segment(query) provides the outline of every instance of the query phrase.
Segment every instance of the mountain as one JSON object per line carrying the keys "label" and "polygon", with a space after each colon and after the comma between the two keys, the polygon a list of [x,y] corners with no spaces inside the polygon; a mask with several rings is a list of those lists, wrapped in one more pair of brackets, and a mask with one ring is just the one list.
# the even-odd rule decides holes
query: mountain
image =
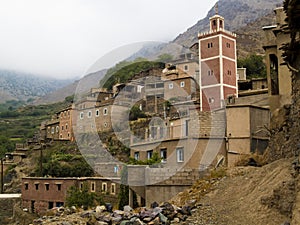
{"label": "mountain", "polygon": [[[265,0],[267,1],[259,0],[220,0],[218,4],[218,13],[225,18],[225,28],[230,31],[237,31],[239,28],[247,26],[250,23],[266,15],[271,13],[273,9],[282,4],[282,0]],[[187,47],[189,47],[197,41],[197,37],[199,32],[204,32],[209,30],[209,18],[215,14],[215,8],[211,8],[204,19],[199,20],[195,25],[191,27],[185,32],[176,37],[172,42]]]}
{"label": "mountain", "polygon": [[106,73],[107,70],[102,70],[97,72],[89,74],[85,76],[79,80],[77,80],[70,84],[60,88],[38,99],[33,103],[36,104],[46,104],[58,102],[63,101],[66,97],[74,95],[77,90],[81,93],[86,92],[90,90],[90,88],[96,87],[99,85],[99,81],[103,78]]}
{"label": "mountain", "polygon": [[[250,53],[263,53],[262,42],[264,35],[262,29],[263,26],[272,24],[275,22],[273,10],[277,7],[282,5],[282,0],[265,0],[267,1],[259,0],[219,0],[218,5],[218,13],[225,18],[225,29],[237,33],[237,39],[238,55],[244,56]],[[151,51],[148,46],[145,47],[135,54],[138,57],[142,57],[150,59],[157,59],[158,56],[164,54],[170,54],[175,57],[182,53],[187,52],[192,45],[198,41],[198,32],[205,32],[209,30],[209,18],[215,14],[215,9],[213,6],[209,11],[206,17],[200,20],[194,25],[186,30],[184,33],[180,34],[172,41],[164,45],[161,44],[157,46]]]}
{"label": "mountain", "polygon": [[72,80],[61,80],[50,78],[45,78],[30,74],[20,72],[5,70],[0,70],[0,103],[3,103],[9,100],[31,101],[39,97],[44,96],[51,92],[56,90],[70,83]]}

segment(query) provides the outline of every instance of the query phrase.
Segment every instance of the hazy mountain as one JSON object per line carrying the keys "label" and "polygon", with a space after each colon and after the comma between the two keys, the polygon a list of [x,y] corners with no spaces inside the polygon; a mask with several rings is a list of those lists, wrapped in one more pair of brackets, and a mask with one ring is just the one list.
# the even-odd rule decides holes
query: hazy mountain
{"label": "hazy mountain", "polygon": [[72,82],[71,80],[61,80],[50,78],[46,78],[40,77],[30,74],[20,72],[5,70],[0,70],[0,104],[8,100],[15,100],[30,101],[42,96],[44,96],[51,92],[56,90]]}
{"label": "hazy mountain", "polygon": [[72,95],[75,94],[76,90],[80,91],[80,93],[86,92],[90,90],[90,88],[97,87],[99,84],[99,82],[103,77],[106,73],[107,70],[102,70],[97,72],[89,74],[85,76],[79,80],[74,81],[74,82],[48,94],[40,98],[33,103],[38,104],[47,104],[62,101],[67,97]]}

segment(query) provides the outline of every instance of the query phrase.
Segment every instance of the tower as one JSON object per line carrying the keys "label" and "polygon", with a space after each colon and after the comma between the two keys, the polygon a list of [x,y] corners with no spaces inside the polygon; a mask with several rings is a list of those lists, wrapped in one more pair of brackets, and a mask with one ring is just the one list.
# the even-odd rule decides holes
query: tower
{"label": "tower", "polygon": [[229,32],[224,29],[224,18],[218,14],[217,9],[216,10],[216,14],[210,18],[210,31],[206,33],[201,33],[198,35],[199,43],[199,68],[200,78],[199,82],[200,88],[200,105],[201,111],[210,111],[218,109],[224,106],[224,100],[231,95],[237,95],[238,92],[237,77],[236,48],[236,34]]}

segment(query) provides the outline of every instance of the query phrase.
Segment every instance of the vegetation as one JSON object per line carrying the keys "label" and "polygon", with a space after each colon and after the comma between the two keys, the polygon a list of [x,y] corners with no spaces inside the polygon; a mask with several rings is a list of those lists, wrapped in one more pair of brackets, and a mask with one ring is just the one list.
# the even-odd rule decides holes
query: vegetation
{"label": "vegetation", "polygon": [[153,153],[151,158],[146,160],[137,160],[131,157],[129,160],[129,164],[136,165],[154,165],[160,163],[161,163],[162,158],[161,158],[157,152],[155,152]]}
{"label": "vegetation", "polygon": [[142,111],[140,110],[139,106],[135,105],[131,108],[129,115],[129,119],[130,121],[137,120],[139,118],[145,118],[146,116],[146,114]]}
{"label": "vegetation", "polygon": [[85,160],[78,150],[75,143],[67,143],[69,144],[61,143],[56,143],[51,146],[44,150],[43,149],[42,166],[42,171],[40,171],[40,158],[38,159],[39,163],[36,166],[35,173],[34,175],[48,176],[59,177],[82,177],[93,176],[94,172],[93,170]]}
{"label": "vegetation", "polygon": [[82,189],[81,189],[76,186],[71,186],[67,193],[66,204],[67,206],[72,207],[70,206],[82,207],[83,209],[87,209],[91,207],[93,207],[97,205],[101,205],[104,204],[102,197],[99,193],[97,193],[89,192],[88,184],[86,183],[84,183]]}
{"label": "vegetation", "polygon": [[153,68],[162,68],[164,67],[164,63],[158,62],[154,62],[148,61],[142,58],[139,58],[132,62],[124,61],[123,61],[117,64],[113,67],[109,69],[104,77],[100,82],[100,86],[107,88],[111,90],[113,86],[117,83],[126,83],[130,81],[137,73]]}
{"label": "vegetation", "polygon": [[242,67],[247,69],[247,79],[256,78],[265,78],[266,76],[266,68],[265,64],[263,60],[264,60],[263,56],[258,55],[254,54],[252,54],[247,57],[242,59],[238,59],[237,64],[238,67],[241,68],[243,68]]}

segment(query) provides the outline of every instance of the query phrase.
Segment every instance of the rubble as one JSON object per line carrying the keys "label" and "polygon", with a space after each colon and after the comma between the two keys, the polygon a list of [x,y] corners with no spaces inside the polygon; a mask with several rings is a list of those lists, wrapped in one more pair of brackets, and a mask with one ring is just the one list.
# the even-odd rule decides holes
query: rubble
{"label": "rubble", "polygon": [[65,208],[61,207],[52,209],[50,214],[48,213],[49,216],[44,216],[33,221],[33,225],[41,225],[45,224],[52,225],[82,225],[80,224],[89,225],[110,225],[114,224],[125,225],[144,225],[177,224],[181,222],[186,220],[188,216],[192,214],[192,210],[195,209],[195,202],[188,202],[185,206],[179,207],[168,202],[164,202],[164,203],[160,205],[156,203],[152,204],[153,208],[148,208],[144,207],[133,209],[129,206],[125,206],[123,210],[115,210],[111,212],[108,211],[106,206],[98,206],[91,210],[79,212],[74,209],[76,209],[74,206],[70,208]]}

